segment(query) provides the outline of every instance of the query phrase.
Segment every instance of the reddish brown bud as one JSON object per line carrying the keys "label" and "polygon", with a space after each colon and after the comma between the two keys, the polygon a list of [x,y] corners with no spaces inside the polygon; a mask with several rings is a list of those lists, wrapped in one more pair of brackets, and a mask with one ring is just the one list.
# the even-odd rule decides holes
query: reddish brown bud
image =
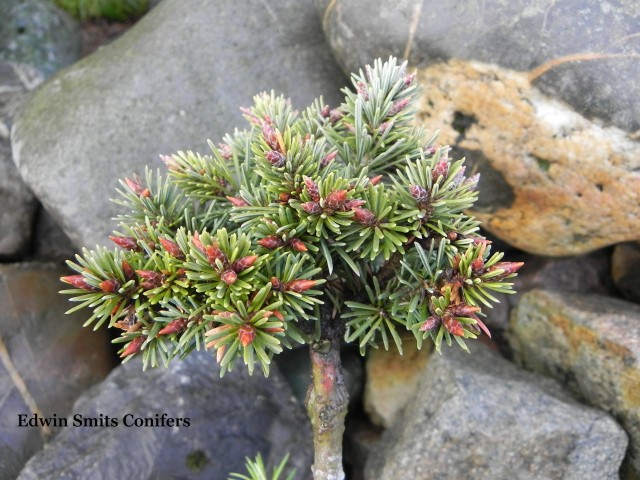
{"label": "reddish brown bud", "polygon": [[254,340],[256,336],[256,331],[254,326],[245,322],[238,330],[238,337],[241,344],[245,347],[251,344]]}
{"label": "reddish brown bud", "polygon": [[439,318],[433,316],[429,316],[425,321],[419,330],[422,331],[429,331],[435,328],[440,325],[441,321]]}
{"label": "reddish brown bud", "polygon": [[501,275],[506,276],[517,272],[524,264],[524,262],[499,262],[489,268],[489,271],[504,270],[504,271]]}
{"label": "reddish brown bud", "polygon": [[446,235],[449,240],[452,241],[456,240],[458,238],[458,234],[457,233],[453,231],[448,231]]}
{"label": "reddish brown bud", "polygon": [[129,263],[125,260],[123,260],[122,263],[122,269],[126,280],[129,281],[135,279],[135,272],[134,270]]}
{"label": "reddish brown bud", "polygon": [[160,159],[165,165],[169,171],[180,171],[182,170],[178,162],[172,157],[168,155],[160,155]]}
{"label": "reddish brown bud", "polygon": [[265,156],[267,161],[274,167],[279,168],[284,166],[286,162],[286,156],[280,152],[275,150],[270,150],[272,151],[267,152]]}
{"label": "reddish brown bud", "polygon": [[232,269],[238,273],[243,271],[252,266],[258,258],[258,255],[251,255],[243,257],[236,261],[232,265]]}
{"label": "reddish brown bud", "polygon": [[357,82],[356,86],[356,90],[357,92],[362,98],[365,101],[369,100],[369,94],[368,94],[366,86],[364,82]]}
{"label": "reddish brown bud", "polygon": [[423,203],[429,201],[429,195],[426,189],[421,186],[417,185],[412,185],[409,189],[411,196],[419,203]]}
{"label": "reddish brown bud", "polygon": [[366,202],[367,201],[357,199],[353,199],[345,202],[342,209],[344,211],[348,211],[363,206]]}
{"label": "reddish brown bud", "polygon": [[234,207],[243,207],[248,206],[248,203],[244,200],[236,197],[228,196],[226,197]]}
{"label": "reddish brown bud", "polygon": [[276,310],[277,311],[268,311],[264,313],[269,315],[265,315],[266,317],[267,318],[271,316],[275,316],[277,318],[281,321],[284,321],[284,316],[281,312]]}
{"label": "reddish brown bud", "polygon": [[217,244],[213,244],[205,247],[205,251],[208,260],[211,265],[214,266],[216,265],[216,260],[220,260],[224,264],[227,260],[226,255],[219,249]]}
{"label": "reddish brown bud", "polygon": [[324,105],[320,112],[320,115],[324,118],[328,118],[330,114],[330,109],[329,105]]}
{"label": "reddish brown bud", "polygon": [[450,307],[450,311],[456,316],[465,317],[474,317],[477,312],[481,311],[481,307],[467,305],[463,303]]}
{"label": "reddish brown bud", "polygon": [[460,322],[452,316],[447,316],[444,320],[444,327],[448,330],[450,334],[457,336],[464,336],[464,330]]}
{"label": "reddish brown bud", "polygon": [[283,240],[278,236],[274,235],[270,235],[259,240],[257,243],[261,246],[267,249],[272,250],[276,249],[284,245]]}
{"label": "reddish brown bud", "polygon": [[218,151],[222,157],[226,160],[228,160],[232,158],[232,151],[231,147],[227,144],[223,143],[219,143],[218,146]]}
{"label": "reddish brown bud", "polygon": [[346,200],[347,194],[347,190],[337,190],[332,192],[326,197],[325,202],[326,206],[333,210],[337,210],[342,207]]}
{"label": "reddish brown bud", "polygon": [[182,258],[184,257],[183,253],[178,245],[174,242],[170,240],[164,238],[160,238],[159,240],[164,249],[172,256],[176,258]]}
{"label": "reddish brown bud", "polygon": [[275,290],[282,290],[282,282],[276,277],[271,277],[270,282],[272,285],[272,289]]}
{"label": "reddish brown bud", "polygon": [[159,331],[157,335],[166,335],[183,332],[187,327],[188,319],[184,318],[178,318],[170,323]]}
{"label": "reddish brown bud", "polygon": [[403,80],[404,86],[406,87],[411,85],[414,81],[416,77],[416,73],[406,74]]}
{"label": "reddish brown bud", "polygon": [[116,291],[120,288],[120,284],[114,279],[109,279],[102,281],[99,285],[101,290],[106,293],[112,293]]}
{"label": "reddish brown bud", "polygon": [[313,215],[318,215],[322,213],[322,209],[318,202],[306,202],[301,204],[301,208],[307,213]]}
{"label": "reddish brown bud", "polygon": [[267,122],[263,121],[262,124],[262,133],[265,140],[267,144],[273,150],[280,150],[279,146],[277,136],[275,131],[271,125]]}
{"label": "reddish brown bud", "polygon": [[88,283],[83,275],[80,274],[76,275],[66,276],[59,278],[63,282],[69,284],[76,288],[82,289],[88,291],[96,291],[96,289]]}
{"label": "reddish brown bud", "polygon": [[139,285],[147,290],[155,288],[161,285],[164,279],[162,274],[154,271],[144,270],[136,270],[137,275],[143,280]]}
{"label": "reddish brown bud", "polygon": [[392,127],[394,123],[392,119],[391,121],[388,121],[381,123],[378,129],[378,133],[381,135],[383,135]]}
{"label": "reddish brown bud", "polygon": [[318,283],[314,280],[295,279],[285,284],[284,289],[286,291],[290,291],[298,293],[301,293],[310,289],[314,287]]}
{"label": "reddish brown bud", "polygon": [[147,338],[146,336],[138,336],[129,343],[124,350],[120,355],[121,359],[122,358],[133,355],[137,353],[141,350],[143,344]]}
{"label": "reddish brown bud", "polygon": [[374,225],[377,221],[375,214],[369,210],[365,208],[356,208],[352,211],[354,211],[354,220],[366,226],[370,226]]}
{"label": "reddish brown bud", "polygon": [[375,177],[369,179],[370,184],[375,186],[376,185],[382,180],[383,176],[384,175],[379,175]]}
{"label": "reddish brown bud", "polygon": [[137,195],[142,195],[145,189],[142,186],[137,178],[132,179],[126,178],[125,177],[125,182],[128,187]]}
{"label": "reddish brown bud", "polygon": [[285,204],[290,200],[291,196],[289,193],[280,193],[279,195],[279,199],[280,203]]}
{"label": "reddish brown bud", "polygon": [[199,249],[202,253],[206,253],[206,250],[199,237],[199,233],[197,231],[193,234],[192,238],[192,242],[195,247]]}
{"label": "reddish brown bud", "polygon": [[135,238],[133,237],[109,236],[109,239],[113,241],[117,245],[122,248],[128,250],[136,251],[141,250]]}
{"label": "reddish brown bud", "polygon": [[343,114],[340,110],[336,109],[332,109],[329,113],[329,118],[331,123],[334,124],[340,120],[344,115]]}
{"label": "reddish brown bud", "polygon": [[480,257],[478,257],[471,262],[471,267],[473,271],[477,271],[483,268],[484,266],[484,260]]}
{"label": "reddish brown bud", "polygon": [[320,168],[324,168],[336,158],[338,152],[336,151],[335,151],[328,154],[321,160],[320,164]]}
{"label": "reddish brown bud", "polygon": [[221,274],[220,278],[222,281],[228,285],[230,285],[234,284],[237,280],[237,274],[235,271],[231,270],[226,270]]}
{"label": "reddish brown bud", "polygon": [[306,176],[302,177],[304,178],[305,186],[309,195],[314,202],[318,202],[320,200],[320,196],[319,189],[317,183],[310,178]]}
{"label": "reddish brown bud", "polygon": [[295,250],[299,252],[305,252],[309,250],[303,241],[297,238],[293,238],[290,242],[292,248]]}
{"label": "reddish brown bud", "polygon": [[409,102],[409,98],[405,98],[400,100],[399,100],[394,103],[389,110],[388,115],[389,116],[393,116],[400,112],[407,106]]}

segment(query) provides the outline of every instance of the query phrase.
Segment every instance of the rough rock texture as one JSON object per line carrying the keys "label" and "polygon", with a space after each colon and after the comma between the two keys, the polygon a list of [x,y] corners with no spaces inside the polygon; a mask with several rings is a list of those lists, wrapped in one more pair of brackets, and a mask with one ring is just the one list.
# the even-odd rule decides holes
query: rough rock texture
{"label": "rough rock texture", "polygon": [[78,59],[81,51],[81,36],[79,26],[63,11],[54,5],[53,1],[41,0],[3,0],[0,4],[0,58],[9,61],[28,64],[36,68],[47,77]]}
{"label": "rough rock texture", "polygon": [[[48,447],[31,459],[20,474],[19,479],[66,478],[94,480],[125,478],[139,479],[178,478],[223,480],[228,478],[228,472],[244,472],[244,457],[260,453],[272,466],[287,453],[291,453],[290,465],[296,467],[300,478],[309,478],[312,458],[311,432],[302,409],[293,398],[277,369],[272,369],[268,379],[260,375],[250,377],[242,365],[221,379],[215,359],[207,352],[194,352],[184,360],[172,362],[168,369],[160,368],[143,372],[139,361],[134,361],[117,368],[104,382],[87,393],[76,402],[72,414],[99,419],[101,414],[117,421],[118,427],[74,427],[69,423]],[[124,426],[125,416],[132,413],[134,417],[153,418],[166,412],[170,418],[190,418],[190,426],[139,428]]]}
{"label": "rough rock texture", "polygon": [[476,60],[530,73],[532,79],[541,90],[570,104],[581,114],[598,117],[628,131],[640,130],[640,38],[637,34],[640,20],[640,4],[634,0],[611,0],[604,2],[591,2],[583,0],[447,0],[436,2],[420,0],[401,0],[393,3],[393,9],[386,0],[316,0],[327,37],[337,59],[347,72],[364,66],[374,58],[392,55],[407,58],[412,65],[426,66],[438,61],[452,59]]}
{"label": "rough rock texture", "polygon": [[445,349],[442,356],[434,355],[421,376],[418,393],[404,411],[398,422],[385,433],[370,455],[365,470],[367,480],[384,479],[483,479],[500,480],[557,479],[596,480],[615,479],[627,445],[626,435],[610,416],[603,412],[580,405],[568,396],[555,382],[521,370],[480,344],[473,344],[470,355],[457,348]]}
{"label": "rough rock texture", "polygon": [[495,303],[492,309],[484,309],[487,316],[486,323],[493,330],[505,330],[508,325],[511,312],[517,306],[522,295],[531,290],[538,288],[585,294],[594,293],[605,295],[616,295],[616,290],[611,279],[611,249],[602,249],[591,253],[574,257],[552,258],[512,253],[507,254],[510,261],[522,261],[526,264],[518,273],[517,277],[513,279],[515,294],[508,295],[504,294],[497,295],[501,303]]}
{"label": "rough rock texture", "polygon": [[28,91],[36,87],[44,78],[34,69],[25,65],[12,64],[0,60],[0,258],[15,258],[28,249],[31,235],[32,225],[37,203],[33,195],[21,178],[12,160],[9,136],[14,116],[26,98]]}
{"label": "rough rock texture", "polygon": [[586,120],[564,105],[543,95],[531,86],[524,75],[476,62],[451,61],[421,70],[418,77],[423,89],[419,109],[420,120],[431,130],[440,130],[439,142],[454,146],[453,157],[468,156],[470,171],[481,173],[479,188],[480,196],[474,212],[483,223],[483,227],[512,245],[531,253],[550,256],[575,255],[616,243],[640,238],[640,144],[623,131],[613,127],[605,128]]}
{"label": "rough rock texture", "polygon": [[145,164],[161,167],[157,155],[190,149],[208,152],[207,138],[217,141],[236,126],[245,126],[238,107],[250,105],[254,94],[271,88],[290,97],[300,109],[322,94],[334,106],[340,101],[339,88],[347,84],[325,42],[317,14],[311,1],[282,0],[278,2],[225,2],[165,0],[116,41],[77,63],[39,89],[16,122],[12,135],[13,157],[26,181],[57,222],[77,245],[93,246],[104,243],[113,226],[110,220],[119,209],[107,200],[113,197],[117,179],[135,172],[142,173]]}
{"label": "rough rock texture", "polygon": [[420,374],[427,364],[431,351],[430,345],[425,345],[421,351],[417,349],[415,341],[408,341],[403,343],[404,354],[400,355],[396,350],[373,349],[368,353],[366,361],[366,378],[364,404],[365,409],[373,423],[388,428],[393,425],[401,413],[406,404],[411,401],[415,394]]}
{"label": "rough rock texture", "polygon": [[109,342],[105,332],[95,332],[82,328],[85,318],[83,314],[64,315],[70,304],[58,292],[61,286],[59,279],[66,271],[49,264],[0,265],[0,470],[2,478],[14,478],[31,455],[41,448],[46,432],[37,428],[18,428],[18,414],[29,414],[36,409],[46,416],[66,417],[76,399],[86,388],[103,379],[112,367],[112,359]]}
{"label": "rough rock texture", "polygon": [[617,245],[614,249],[611,261],[611,274],[616,287],[621,294],[626,298],[640,304],[640,243],[627,243],[625,244]]}
{"label": "rough rock texture", "polygon": [[529,368],[556,378],[591,404],[612,413],[629,434],[631,442],[631,464],[640,474],[640,306],[609,297],[538,290],[534,290],[524,295],[512,316],[509,337],[516,359]]}

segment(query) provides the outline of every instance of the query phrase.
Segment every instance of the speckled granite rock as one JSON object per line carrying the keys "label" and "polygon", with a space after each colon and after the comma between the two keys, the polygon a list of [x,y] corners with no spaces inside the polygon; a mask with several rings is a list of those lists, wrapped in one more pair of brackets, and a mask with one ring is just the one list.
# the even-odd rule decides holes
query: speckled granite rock
{"label": "speckled granite rock", "polygon": [[420,119],[430,130],[440,130],[439,143],[453,145],[453,157],[467,155],[470,171],[481,173],[479,188],[480,196],[473,212],[483,223],[483,227],[512,245],[531,253],[550,256],[575,255],[613,244],[640,238],[640,204],[637,197],[640,190],[640,144],[623,131],[613,127],[605,128],[586,120],[563,104],[545,96],[530,85],[525,75],[476,62],[452,61],[419,70],[418,77],[424,91],[420,101]]}
{"label": "speckled granite rock", "polygon": [[398,0],[392,6],[386,0],[315,0],[329,42],[339,62],[347,72],[360,68],[375,58],[392,55],[407,58],[412,65],[423,66],[450,59],[476,60],[520,71],[530,72],[532,81],[544,92],[568,103],[579,112],[589,117],[594,116],[630,132],[640,129],[640,38],[637,34],[640,20],[640,3],[634,0],[609,0],[605,2],[591,2],[583,0],[444,0],[437,2],[426,2],[422,0]]}
{"label": "speckled granite rock", "polygon": [[513,314],[508,334],[516,359],[529,368],[556,378],[591,404],[611,413],[617,418],[631,438],[630,463],[640,475],[640,306],[610,297],[553,291],[534,290],[524,295]]}
{"label": "speckled granite rock", "polygon": [[[48,447],[31,459],[20,474],[19,479],[67,478],[76,480],[147,479],[168,479],[181,478],[215,480],[226,480],[230,472],[244,472],[244,457],[261,453],[270,466],[277,464],[288,451],[291,455],[289,466],[296,467],[300,479],[309,479],[312,458],[311,431],[302,408],[295,400],[276,367],[272,369],[269,379],[260,375],[250,376],[242,365],[221,379],[218,366],[209,352],[193,352],[185,360],[172,362],[168,368],[153,369],[143,372],[141,362],[136,360],[119,367],[101,384],[91,390],[76,402],[71,417],[100,418],[101,414],[117,421],[117,426],[102,425],[97,427],[73,426],[71,421]],[[155,418],[167,414],[166,418],[189,419],[189,425],[155,426],[150,428],[126,426],[137,418]]]}
{"label": "speckled granite rock", "polygon": [[121,37],[82,60],[41,87],[24,108],[12,132],[13,158],[25,180],[56,221],[78,247],[105,243],[114,226],[110,219],[120,210],[107,199],[114,197],[117,179],[136,172],[143,173],[145,164],[164,168],[157,155],[190,149],[208,152],[207,138],[217,143],[225,133],[245,124],[238,107],[251,105],[253,94],[272,89],[291,97],[293,104],[301,108],[322,94],[333,106],[341,100],[339,89],[347,82],[332,58],[311,0],[227,2],[164,0]]}
{"label": "speckled granite rock", "polygon": [[58,278],[67,271],[50,263],[0,264],[0,393],[0,478],[15,478],[29,457],[42,448],[46,432],[38,428],[18,428],[18,414],[29,416],[35,407],[45,416],[63,418],[69,413],[74,401],[84,390],[103,379],[112,367],[112,354],[106,331],[94,332],[81,326],[86,318],[83,314],[64,315],[70,303],[58,293],[61,286]]}
{"label": "speckled granite rock", "polygon": [[442,356],[434,354],[421,377],[417,393],[394,426],[383,434],[381,441],[373,447],[364,470],[366,480],[417,479],[531,480],[559,478],[581,480],[617,479],[619,467],[627,445],[626,435],[608,414],[579,404],[569,396],[553,381],[519,369],[475,341],[469,354],[457,348],[444,349]]}

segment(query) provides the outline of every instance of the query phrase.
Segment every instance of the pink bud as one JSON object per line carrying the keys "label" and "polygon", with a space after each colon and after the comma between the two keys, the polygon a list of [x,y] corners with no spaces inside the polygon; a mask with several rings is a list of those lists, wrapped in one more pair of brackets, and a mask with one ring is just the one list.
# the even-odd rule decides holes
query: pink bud
{"label": "pink bud", "polygon": [[290,242],[292,248],[297,251],[300,252],[304,252],[308,251],[308,249],[304,242],[297,238],[293,238]]}
{"label": "pink bud", "polygon": [[319,204],[318,202],[306,202],[301,204],[301,208],[307,213],[313,215],[318,215],[322,213],[322,209]]}
{"label": "pink bud", "polygon": [[285,284],[284,289],[286,291],[290,291],[298,293],[301,293],[310,289],[314,287],[318,283],[314,280],[295,279]]}
{"label": "pink bud", "polygon": [[120,284],[114,279],[103,280],[99,285],[101,290],[106,293],[112,293],[116,291],[120,288]]}
{"label": "pink bud", "polygon": [[344,116],[342,112],[338,109],[334,109],[330,111],[329,118],[331,123],[334,124],[338,122]]}
{"label": "pink bud", "polygon": [[164,249],[172,256],[176,258],[183,258],[184,255],[179,246],[174,242],[170,240],[163,238],[159,238],[159,240]]}
{"label": "pink bud", "polygon": [[238,337],[244,348],[251,344],[254,340],[256,336],[256,331],[254,326],[245,322],[238,330]]}
{"label": "pink bud", "polygon": [[252,266],[258,258],[258,255],[251,255],[240,258],[232,264],[232,269],[238,273],[243,271]]}
{"label": "pink bud", "polygon": [[158,335],[166,335],[183,332],[187,328],[188,320],[185,318],[179,318],[169,323],[166,327],[165,325],[158,333]]}
{"label": "pink bud", "polygon": [[228,285],[230,285],[234,284],[237,280],[237,273],[232,270],[226,270],[221,274],[220,278],[222,281]]}
{"label": "pink bud", "polygon": [[272,250],[276,249],[284,245],[283,240],[278,236],[274,235],[270,235],[259,240],[257,243],[261,246],[267,249]]}
{"label": "pink bud", "polygon": [[286,162],[286,156],[280,152],[275,150],[272,150],[267,152],[265,156],[267,161],[274,167],[279,168],[284,166]]}
{"label": "pink bud", "polygon": [[325,202],[326,206],[331,209],[336,210],[340,209],[346,200],[347,192],[346,190],[337,190],[332,192],[326,197]]}
{"label": "pink bud", "polygon": [[141,250],[135,238],[131,237],[109,236],[110,240],[111,240],[117,245],[122,248],[128,250],[137,251]]}
{"label": "pink bud", "polygon": [[133,355],[137,353],[141,350],[143,344],[147,338],[146,336],[138,336],[131,341],[120,355],[121,359],[122,358]]}
{"label": "pink bud", "polygon": [[324,168],[336,158],[338,152],[336,151],[335,151],[328,154],[321,160],[320,164],[320,168]]}
{"label": "pink bud", "polygon": [[83,275],[79,274],[79,275],[66,276],[59,278],[63,282],[69,284],[74,287],[88,291],[96,291],[96,289],[88,283]]}
{"label": "pink bud", "polygon": [[403,99],[396,101],[391,107],[388,112],[387,116],[393,116],[397,114],[403,110],[408,104],[409,102],[409,98],[403,98]]}
{"label": "pink bud", "polygon": [[323,118],[328,118],[330,114],[330,109],[329,105],[324,105],[320,113]]}
{"label": "pink bud", "polygon": [[429,316],[425,321],[419,330],[422,331],[430,331],[440,325],[441,321],[439,318],[433,316]]}
{"label": "pink bud", "polygon": [[234,207],[243,207],[248,206],[248,203],[244,200],[236,197],[228,196],[226,197]]}
{"label": "pink bud", "polygon": [[369,210],[365,208],[356,208],[352,211],[354,211],[354,217],[355,221],[364,225],[369,226],[373,226],[377,221],[375,214]]}
{"label": "pink bud", "polygon": [[309,195],[314,202],[318,202],[320,200],[320,196],[319,189],[317,183],[310,178],[306,176],[303,176],[304,180],[307,191]]}
{"label": "pink bud", "polygon": [[464,330],[460,322],[452,316],[447,316],[444,321],[444,327],[448,330],[450,334],[457,336],[464,336]]}

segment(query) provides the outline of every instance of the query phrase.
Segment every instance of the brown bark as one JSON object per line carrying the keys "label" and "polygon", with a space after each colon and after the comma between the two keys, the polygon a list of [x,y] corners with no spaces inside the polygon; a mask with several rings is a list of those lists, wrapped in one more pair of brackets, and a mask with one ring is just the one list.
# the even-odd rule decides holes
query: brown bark
{"label": "brown bark", "polygon": [[315,456],[312,469],[314,480],[341,480],[345,478],[342,462],[342,441],[348,404],[348,394],[344,381],[341,363],[339,339],[336,335],[333,339],[322,339],[311,344],[310,348],[312,380],[307,396],[307,411],[312,424]]}

